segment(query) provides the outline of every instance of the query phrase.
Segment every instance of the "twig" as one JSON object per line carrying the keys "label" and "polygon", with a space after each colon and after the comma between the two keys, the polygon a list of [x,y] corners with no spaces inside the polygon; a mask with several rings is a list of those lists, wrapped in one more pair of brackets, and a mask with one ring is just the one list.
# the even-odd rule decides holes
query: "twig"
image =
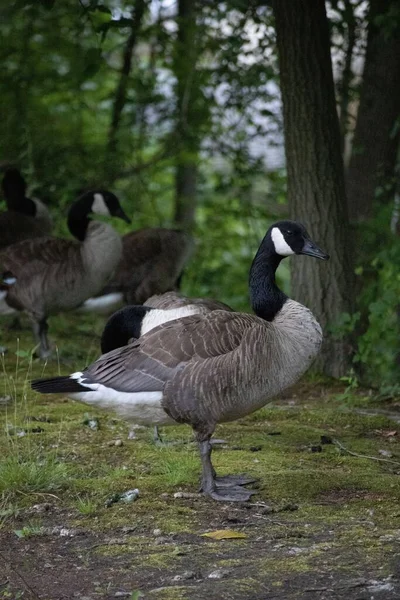
{"label": "twig", "polygon": [[12,565],[5,557],[1,551],[0,552],[0,556],[8,567],[19,577],[25,586],[26,588],[32,595],[35,599],[40,600],[40,596],[36,593],[26,580]]}
{"label": "twig", "polygon": [[367,459],[394,464],[400,467],[400,462],[395,461],[388,459],[372,456],[356,453],[347,449],[343,444],[336,439],[332,439],[333,442],[339,449],[348,454],[359,458]]}

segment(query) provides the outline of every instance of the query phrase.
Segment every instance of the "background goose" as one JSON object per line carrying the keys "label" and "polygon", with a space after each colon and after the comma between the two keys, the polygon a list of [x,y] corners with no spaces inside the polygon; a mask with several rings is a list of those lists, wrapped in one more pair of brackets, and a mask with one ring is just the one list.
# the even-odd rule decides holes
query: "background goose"
{"label": "background goose", "polygon": [[[189,298],[175,292],[170,292],[152,297],[143,305],[132,305],[121,308],[109,318],[103,331],[101,339],[101,352],[104,354],[138,339],[152,329],[164,323],[195,314],[205,314],[213,310],[222,310],[233,311],[227,304],[211,299]],[[154,441],[159,445],[162,441],[157,424],[154,428]]]}
{"label": "background goose", "polygon": [[251,300],[255,315],[218,310],[202,315],[194,315],[171,321],[153,329],[134,343],[106,354],[83,371],[68,376],[33,381],[32,388],[42,393],[65,393],[78,400],[108,409],[113,409],[122,417],[149,424],[168,424],[185,423],[192,426],[199,446],[202,464],[202,492],[217,500],[242,501],[248,499],[252,492],[240,487],[251,480],[242,477],[218,478],[212,465],[210,439],[217,424],[238,419],[262,407],[269,399],[296,382],[308,368],[318,353],[322,340],[321,328],[309,309],[287,297],[276,285],[275,272],[282,258],[294,254],[303,254],[323,259],[329,257],[312,242],[303,226],[295,222],[281,221],[272,226],[265,235],[251,266],[249,283]]}
{"label": "background goose", "polygon": [[132,305],[121,308],[109,318],[103,331],[101,339],[101,350],[103,354],[128,344],[132,340],[138,339],[152,329],[164,323],[184,317],[196,314],[205,314],[214,310],[220,310],[233,311],[227,304],[211,299],[186,297],[175,292],[169,292],[164,294],[153,296],[147,300],[145,305]]}
{"label": "background goose", "polygon": [[179,281],[183,270],[193,250],[193,240],[187,233],[178,230],[162,228],[147,228],[131,232],[122,237],[123,251],[121,260],[112,279],[97,298],[89,298],[80,309],[80,312],[85,311],[105,312],[109,313],[124,302],[131,304],[142,304],[150,297],[155,294],[161,294],[179,287]]}
{"label": "background goose", "polygon": [[[0,277],[0,314],[7,313],[8,307],[6,303],[6,298],[8,294],[10,288],[16,283],[16,279],[14,275],[9,271],[5,271]],[[0,354],[6,352],[7,348],[0,344]],[[9,312],[12,312],[11,308]]]}
{"label": "background goose", "polygon": [[40,237],[51,233],[52,225],[52,221],[47,208],[41,201],[35,198],[30,198],[26,196],[26,182],[17,168],[8,168],[5,173],[2,182],[2,189],[5,200],[6,200],[7,210],[0,214],[0,250],[10,245],[26,239]]}
{"label": "background goose", "polygon": [[50,353],[47,337],[47,319],[49,315],[77,307],[86,299],[101,290],[113,272],[120,259],[122,251],[122,243],[119,234],[108,223],[90,220],[90,213],[119,217],[130,223],[116,196],[107,191],[85,193],[71,206],[68,217],[68,228],[79,242],[55,238],[47,237],[24,241],[9,247],[0,253],[0,262],[5,270],[10,270],[18,280],[7,295],[6,302],[8,306],[20,311],[26,311],[33,321],[34,334],[40,346],[40,356],[45,359]]}

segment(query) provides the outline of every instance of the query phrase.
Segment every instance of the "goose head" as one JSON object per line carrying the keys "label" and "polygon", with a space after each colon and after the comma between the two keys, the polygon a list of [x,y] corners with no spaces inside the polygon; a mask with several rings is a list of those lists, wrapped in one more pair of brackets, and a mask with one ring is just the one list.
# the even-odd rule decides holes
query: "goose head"
{"label": "goose head", "polygon": [[305,255],[317,258],[323,260],[329,259],[329,255],[327,254],[313,242],[304,226],[300,223],[293,221],[285,220],[276,223],[271,227],[269,231],[274,250],[276,254],[282,257],[286,257],[294,254],[301,255]]}
{"label": "goose head", "polygon": [[120,218],[126,222],[131,224],[131,221],[124,211],[117,197],[112,192],[106,191],[93,191],[88,194],[92,196],[91,213],[102,215],[113,217],[112,216]]}
{"label": "goose head", "polygon": [[3,194],[8,208],[9,210],[13,210],[32,217],[36,216],[37,208],[34,201],[30,198],[26,197],[26,183],[24,178],[18,169],[14,167],[7,167],[4,174],[1,185]]}
{"label": "goose head", "polygon": [[74,202],[69,211],[68,218],[68,226],[70,231],[79,241],[84,241],[89,223],[89,216],[91,213],[110,217],[117,217],[128,223],[132,222],[125,213],[117,197],[112,192],[105,190],[92,190],[83,194]]}

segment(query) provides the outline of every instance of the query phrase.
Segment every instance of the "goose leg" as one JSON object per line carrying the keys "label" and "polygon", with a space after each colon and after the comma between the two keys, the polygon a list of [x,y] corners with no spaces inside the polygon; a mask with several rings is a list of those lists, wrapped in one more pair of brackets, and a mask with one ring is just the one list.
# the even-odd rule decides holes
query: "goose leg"
{"label": "goose leg", "polygon": [[41,319],[41,320],[33,322],[33,330],[35,338],[37,342],[40,346],[39,350],[40,358],[44,359],[48,358],[51,354],[51,352],[47,336],[48,326],[46,318]]}
{"label": "goose leg", "polygon": [[211,461],[211,455],[212,447],[210,443],[211,434],[205,438],[201,439],[197,436],[202,465],[202,483],[201,488],[204,494],[218,501],[246,501],[250,499],[252,494],[256,493],[255,491],[244,489],[241,486],[256,480],[245,476],[228,476],[219,478],[217,477]]}

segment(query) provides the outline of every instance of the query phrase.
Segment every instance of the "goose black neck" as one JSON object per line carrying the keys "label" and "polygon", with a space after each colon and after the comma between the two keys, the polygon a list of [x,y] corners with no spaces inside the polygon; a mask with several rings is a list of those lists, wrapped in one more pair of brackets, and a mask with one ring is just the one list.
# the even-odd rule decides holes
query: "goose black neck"
{"label": "goose black neck", "polygon": [[93,197],[88,195],[79,198],[71,207],[68,214],[68,228],[72,235],[80,241],[84,241],[87,233],[88,226],[90,221],[89,216],[92,210]]}
{"label": "goose black neck", "polygon": [[37,208],[35,203],[32,199],[25,197],[20,198],[7,198],[7,208],[9,209],[31,217],[35,217],[37,212]]}
{"label": "goose black neck", "polygon": [[270,236],[269,231],[261,244],[251,266],[249,281],[250,295],[252,307],[256,315],[268,321],[272,321],[288,298],[278,287],[275,280],[275,273],[283,257],[277,254]]}
{"label": "goose black neck", "polygon": [[141,335],[141,330],[142,322],[145,316],[153,308],[141,306],[128,306],[121,309],[112,315],[109,319],[104,329],[101,339],[101,351],[103,355],[117,348],[125,346],[131,338],[139,339]]}

